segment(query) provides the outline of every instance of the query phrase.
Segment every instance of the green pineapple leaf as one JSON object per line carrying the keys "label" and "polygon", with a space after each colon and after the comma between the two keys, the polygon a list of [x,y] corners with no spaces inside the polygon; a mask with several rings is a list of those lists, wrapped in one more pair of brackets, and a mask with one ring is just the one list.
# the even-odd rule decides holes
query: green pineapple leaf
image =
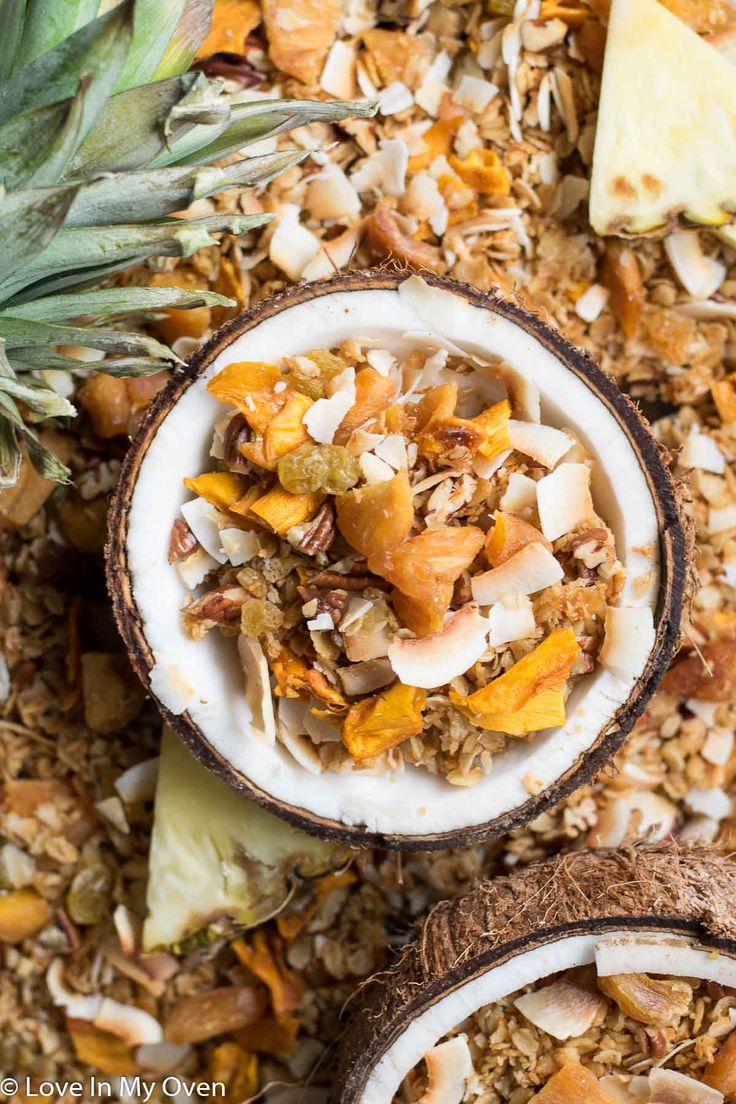
{"label": "green pineapple leaf", "polygon": [[8,308],[0,308],[0,324],[6,316],[46,322],[59,322],[79,316],[94,315],[99,319],[110,318],[115,316],[153,312],[174,308],[183,309],[205,306],[234,306],[234,301],[214,292],[182,289],[171,287],[154,288],[140,287],[99,289],[95,291],[45,297]]}
{"label": "green pineapple leaf", "polygon": [[187,0],[184,11],[177,27],[169,43],[154,77],[159,80],[184,71],[191,65],[199,47],[207,37],[212,19],[214,0]]}
{"label": "green pineapple leaf", "polygon": [[[115,91],[120,92],[145,84],[154,79],[171,39],[185,10],[186,0],[136,0],[133,36],[124,67],[118,78]],[[188,68],[186,63],[178,73]]]}
{"label": "green pineapple leaf", "polygon": [[13,365],[20,374],[29,371],[71,371],[80,370],[87,374],[91,368],[113,377],[125,378],[150,375],[172,367],[173,353],[165,361],[148,357],[123,357],[94,362],[66,356],[49,350],[30,347],[13,351]]}
{"label": "green pineapple leaf", "polygon": [[0,416],[0,490],[6,489],[12,486],[17,482],[20,471],[22,456],[18,443],[15,430],[10,423],[4,416]]}
{"label": "green pineapple leaf", "polygon": [[115,353],[165,357],[170,355],[169,349],[153,338],[142,334],[115,330],[77,326],[69,326],[51,323],[33,321],[3,314],[0,318],[0,336],[5,342],[6,349],[10,350],[33,346],[62,345],[79,345]]}
{"label": "green pineapple leaf", "polygon": [[57,45],[96,17],[100,0],[27,0],[22,37],[16,54],[14,70],[26,65]]}
{"label": "green pineapple leaf", "polygon": [[77,187],[64,187],[15,192],[0,199],[0,281],[10,278],[17,269],[32,260],[46,248],[61,229],[68,211],[77,193]]}
{"label": "green pineapple leaf", "polygon": [[0,0],[0,26],[2,30],[0,37],[0,81],[4,81],[12,72],[17,63],[20,44],[22,39],[26,5],[26,0]]}

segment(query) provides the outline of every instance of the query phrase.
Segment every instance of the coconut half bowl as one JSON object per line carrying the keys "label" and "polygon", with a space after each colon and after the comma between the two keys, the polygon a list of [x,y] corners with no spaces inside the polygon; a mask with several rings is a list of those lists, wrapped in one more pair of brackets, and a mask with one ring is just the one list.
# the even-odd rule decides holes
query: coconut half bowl
{"label": "coconut half bowl", "polygon": [[[307,831],[352,844],[414,850],[470,845],[524,824],[586,782],[612,757],[647,704],[676,649],[689,567],[686,536],[676,492],[656,443],[637,409],[597,365],[535,316],[499,298],[435,276],[371,272],[295,287],[233,319],[173,378],[154,403],[130,448],[111,509],[107,567],[115,613],[133,665],[149,692],[153,665],[167,677],[155,679],[155,698],[164,717],[203,764],[248,797]],[[308,772],[278,743],[265,740],[245,699],[242,671],[233,641],[213,632],[197,643],[187,638],[180,624],[180,609],[188,592],[166,558],[172,525],[188,495],[181,480],[213,466],[209,454],[214,422],[223,409],[207,391],[207,381],[233,361],[276,360],[355,337],[380,339],[390,351],[400,353],[425,335],[429,346],[455,348],[475,357],[502,358],[518,376],[539,390],[543,422],[571,429],[595,461],[592,496],[614,534],[627,579],[619,605],[651,608],[655,630],[643,654],[633,643],[625,677],[600,667],[579,681],[568,701],[566,725],[517,741],[495,758],[492,773],[468,791],[414,766],[396,774]],[[534,795],[524,783],[534,777]]]}
{"label": "coconut half bowl", "polygon": [[[733,989],[736,984],[736,865],[708,848],[681,850],[672,844],[649,848],[580,852],[559,856],[476,886],[468,895],[439,905],[429,916],[417,941],[407,949],[396,966],[374,977],[356,995],[340,1045],[340,1072],[334,1104],[391,1104],[404,1078],[446,1034],[451,1033],[478,1009],[559,972],[595,964],[598,977],[639,973],[708,980]],[[448,1080],[455,1094],[439,1082],[421,1104],[454,1104],[463,1098],[448,1069],[439,1067],[437,1081]],[[651,1099],[670,1104],[724,1100],[721,1092],[706,1096],[653,1094]],[[595,1096],[595,1104],[629,1098],[605,1094]],[[556,1102],[568,1096],[549,1093],[543,1100]],[[631,1095],[631,1104],[650,1097]]]}

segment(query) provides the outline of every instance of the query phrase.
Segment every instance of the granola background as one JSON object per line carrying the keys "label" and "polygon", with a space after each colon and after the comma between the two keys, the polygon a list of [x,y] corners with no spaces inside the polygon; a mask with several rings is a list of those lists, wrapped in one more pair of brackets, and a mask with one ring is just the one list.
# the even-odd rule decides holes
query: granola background
{"label": "granola background", "polygon": [[[601,240],[588,228],[586,204],[605,29],[605,0],[446,2],[355,0],[319,4],[297,0],[220,0],[202,66],[224,77],[234,97],[380,94],[382,109],[376,119],[302,128],[285,139],[316,151],[310,159],[256,194],[226,193],[215,207],[276,212],[270,227],[197,254],[184,266],[158,262],[154,279],[213,287],[247,306],[297,280],[392,259],[440,271],[520,300],[594,355],[643,406],[692,491],[700,578],[684,651],[617,761],[589,786],[529,826],[487,846],[427,856],[358,852],[348,869],[299,896],[289,912],[236,942],[223,936],[161,955],[153,977],[136,965],[136,917],[143,917],[152,807],[145,785],[124,802],[114,784],[128,768],[156,756],[161,725],[127,666],[112,621],[102,570],[105,509],[128,437],[162,378],[127,382],[101,377],[62,380],[86,411],[76,426],[52,431],[74,473],[74,487],[46,485],[26,466],[20,488],[2,493],[0,727],[3,779],[0,921],[0,1071],[41,1081],[150,1072],[152,1055],[68,1021],[51,999],[45,975],[53,959],[62,960],[67,985],[144,1009],[164,1024],[175,1011],[187,1023],[185,998],[234,985],[259,995],[260,1040],[222,1005],[216,1035],[167,1054],[171,1072],[194,1081],[225,1080],[231,1103],[255,1098],[283,1104],[324,1100],[330,1045],[338,1038],[340,1010],[362,979],[392,959],[436,900],[465,891],[475,878],[558,851],[653,834],[715,840],[728,853],[734,841],[736,637],[736,253],[710,232],[698,232],[701,248],[723,268],[721,284],[707,303],[692,298],[670,264],[663,240]],[[185,357],[228,313],[204,308],[159,319],[151,325]],[[704,35],[728,25],[735,13],[726,0],[669,0],[667,5]],[[153,278],[148,268],[125,277],[145,284]],[[202,199],[188,213],[205,214],[214,202]]]}

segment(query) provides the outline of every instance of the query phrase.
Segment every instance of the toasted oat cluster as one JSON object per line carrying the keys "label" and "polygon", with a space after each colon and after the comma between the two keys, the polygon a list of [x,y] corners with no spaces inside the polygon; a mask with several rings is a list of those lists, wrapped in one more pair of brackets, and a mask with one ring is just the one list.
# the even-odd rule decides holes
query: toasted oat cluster
{"label": "toasted oat cluster", "polygon": [[409,1073],[394,1099],[396,1104],[410,1104],[422,1100],[462,1100],[471,1104],[603,1104],[660,1102],[664,1104],[722,1104],[736,1084],[736,991],[699,979],[642,974],[597,976],[594,966],[571,969],[547,978],[480,1009],[437,1046]]}
{"label": "toasted oat cluster", "polygon": [[453,784],[470,785],[482,778],[508,739],[562,725],[570,686],[597,663],[606,608],[615,601],[624,578],[611,531],[596,511],[589,488],[593,462],[571,433],[541,423],[537,391],[502,362],[488,364],[433,348],[411,346],[398,358],[374,342],[351,340],[332,350],[320,349],[276,363],[231,363],[209,383],[209,390],[230,409],[217,425],[212,453],[218,468],[184,481],[196,497],[184,505],[172,531],[170,556],[189,587],[205,586],[181,611],[188,636],[199,640],[213,628],[240,638],[250,680],[269,665],[263,697],[279,699],[275,725],[281,742],[309,769],[395,768],[410,762],[443,774]]}

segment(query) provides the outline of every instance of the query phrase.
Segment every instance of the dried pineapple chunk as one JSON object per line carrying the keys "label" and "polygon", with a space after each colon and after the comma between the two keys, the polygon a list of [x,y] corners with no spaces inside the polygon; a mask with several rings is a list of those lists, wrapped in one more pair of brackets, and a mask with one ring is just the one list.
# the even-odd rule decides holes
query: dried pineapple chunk
{"label": "dried pineapple chunk", "polygon": [[103,1073],[113,1075],[130,1075],[136,1072],[137,1066],[132,1048],[114,1035],[95,1026],[92,1022],[68,1017],[67,1022],[67,1030],[71,1038],[76,1057],[83,1064]]}
{"label": "dried pineapple chunk", "polygon": [[513,736],[523,736],[529,733],[563,725],[566,721],[565,704],[565,697],[561,688],[554,687],[541,690],[535,694],[519,709],[512,713],[488,713],[476,714],[466,707],[458,706],[461,712],[477,726],[485,730],[504,733]]}
{"label": "dried pineapple chunk", "polygon": [[193,478],[187,478],[183,480],[185,487],[193,493],[199,496],[222,512],[227,512],[232,510],[241,503],[251,490],[249,477],[243,475],[227,472],[209,472]]}
{"label": "dried pineapple chunk", "polygon": [[416,413],[416,428],[418,432],[427,433],[439,424],[452,418],[457,404],[458,396],[458,386],[455,380],[433,388],[427,392],[417,406]]}
{"label": "dried pineapple chunk", "polygon": [[486,541],[486,556],[493,568],[499,566],[530,543],[541,543],[551,552],[552,546],[537,528],[515,515],[497,511],[494,515],[495,524]]}
{"label": "dried pineapple chunk", "polygon": [[451,691],[450,696],[453,704],[467,708],[475,715],[499,714],[504,715],[516,713],[529,703],[531,699],[541,691],[549,689],[561,689],[570,675],[572,666],[580,651],[574,632],[570,629],[555,629],[540,644],[502,675],[469,696],[462,696]]}
{"label": "dried pineapple chunk", "polygon": [[736,1033],[731,1033],[719,1049],[712,1064],[704,1071],[703,1082],[707,1085],[721,1092],[729,1099],[736,1094]]}
{"label": "dried pineapple chunk", "polygon": [[575,1062],[569,1062],[550,1078],[541,1090],[530,1099],[529,1104],[613,1104],[612,1098],[604,1091],[594,1074],[584,1067]]}
{"label": "dried pineapple chunk", "polygon": [[471,150],[464,160],[454,155],[450,156],[449,163],[463,182],[479,194],[490,195],[509,195],[511,188],[511,178],[496,152],[488,149],[475,148]]}
{"label": "dried pineapple chunk", "polygon": [[388,690],[351,706],[343,721],[342,739],[349,752],[358,761],[370,758],[421,732],[423,727],[422,711],[425,705],[426,693],[422,690],[398,683]]}
{"label": "dried pineapple chunk", "polygon": [[487,409],[471,420],[483,432],[483,438],[477,450],[485,459],[492,460],[511,447],[508,429],[511,412],[511,404],[505,399]]}
{"label": "dried pineapple chunk", "polygon": [[337,713],[343,712],[347,707],[347,702],[340,692],[331,685],[323,674],[307,664],[305,660],[294,654],[287,646],[282,646],[280,654],[270,664],[271,670],[277,681],[275,695],[279,697],[298,698],[304,695],[315,697],[325,705],[330,712]]}
{"label": "dried pineapple chunk", "polygon": [[280,410],[276,413],[265,428],[263,438],[263,455],[269,466],[289,452],[308,442],[311,438],[303,422],[303,417],[313,404],[312,400],[305,395],[296,391],[287,390],[281,393],[284,403]]}
{"label": "dried pineapple chunk", "polygon": [[341,534],[352,547],[366,556],[383,552],[404,540],[413,525],[414,511],[412,494],[407,472],[400,472],[391,479],[377,484],[358,487],[335,498],[337,526]]}
{"label": "dried pineapple chunk", "polygon": [[681,214],[689,221],[713,226],[728,222],[736,206],[736,83],[733,66],[715,49],[655,0],[612,0],[593,162],[590,203],[590,220],[597,234],[643,233],[663,227]]}
{"label": "dried pineapple chunk", "polygon": [[258,499],[249,510],[280,535],[285,535],[290,528],[308,520],[315,515],[325,498],[323,494],[313,493],[293,494],[280,487],[275,487]]}
{"label": "dried pineapple chunk", "polygon": [[484,535],[477,527],[467,525],[463,527],[455,526],[440,526],[426,530],[394,547],[368,557],[368,566],[372,572],[385,578],[404,594],[431,605],[436,592],[453,585],[460,576],[472,563],[483,545]]}
{"label": "dried pineapple chunk", "polygon": [[675,1023],[688,1012],[693,998],[692,988],[686,981],[651,978],[646,974],[631,973],[598,977],[598,988],[607,996],[614,1000],[624,1015],[641,1023],[662,1027]]}
{"label": "dried pineapple chunk", "polygon": [[219,401],[235,407],[243,414],[251,427],[258,433],[263,433],[271,420],[283,406],[285,401],[283,392],[279,394],[274,392],[274,387],[281,379],[281,371],[277,365],[264,362],[238,362],[228,365],[208,383],[208,390]]}
{"label": "dried pineapple chunk", "polygon": [[386,409],[396,390],[395,382],[390,378],[383,376],[372,367],[367,367],[360,370],[355,377],[356,401],[345,415],[335,435],[335,443],[344,444],[355,429],[367,422],[374,419]]}

